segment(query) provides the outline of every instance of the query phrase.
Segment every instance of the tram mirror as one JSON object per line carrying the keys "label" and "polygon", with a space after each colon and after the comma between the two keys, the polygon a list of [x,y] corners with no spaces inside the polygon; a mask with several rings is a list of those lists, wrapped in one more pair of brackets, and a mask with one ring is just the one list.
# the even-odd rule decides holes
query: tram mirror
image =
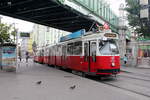
{"label": "tram mirror", "polygon": [[102,41],[100,41],[99,44],[99,46],[104,46],[104,42]]}

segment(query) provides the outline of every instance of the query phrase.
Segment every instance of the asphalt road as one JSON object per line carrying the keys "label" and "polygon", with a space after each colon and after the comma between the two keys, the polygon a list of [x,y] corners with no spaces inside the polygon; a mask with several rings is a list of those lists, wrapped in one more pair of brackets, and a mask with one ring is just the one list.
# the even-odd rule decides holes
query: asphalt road
{"label": "asphalt road", "polygon": [[[4,72],[0,71],[0,100],[150,100],[149,93],[149,76],[145,77],[145,76],[136,75],[132,73],[121,73],[117,78],[109,79],[99,80],[99,78],[90,78],[92,77],[85,78],[60,70],[56,69],[52,67],[47,67],[47,65],[43,65],[35,63],[31,61],[29,63],[25,63],[25,60],[24,62],[20,62],[18,69],[16,73]],[[43,81],[42,82],[41,84],[35,84],[39,81]],[[74,89],[69,88],[73,86],[74,86],[75,85]]]}

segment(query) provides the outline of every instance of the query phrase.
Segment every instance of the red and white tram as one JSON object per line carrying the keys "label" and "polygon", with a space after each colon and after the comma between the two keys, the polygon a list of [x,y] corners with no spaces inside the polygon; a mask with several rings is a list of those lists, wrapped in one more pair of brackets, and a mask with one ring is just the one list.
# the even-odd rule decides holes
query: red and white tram
{"label": "red and white tram", "polygon": [[58,66],[63,68],[67,68],[73,70],[81,72],[85,74],[92,75],[111,75],[120,73],[120,59],[118,47],[117,43],[118,39],[118,34],[110,32],[89,32],[77,38],[70,39],[66,39],[66,41],[61,42],[56,45],[54,45],[48,46],[43,49],[40,49],[34,59],[36,62],[45,63],[45,64]]}

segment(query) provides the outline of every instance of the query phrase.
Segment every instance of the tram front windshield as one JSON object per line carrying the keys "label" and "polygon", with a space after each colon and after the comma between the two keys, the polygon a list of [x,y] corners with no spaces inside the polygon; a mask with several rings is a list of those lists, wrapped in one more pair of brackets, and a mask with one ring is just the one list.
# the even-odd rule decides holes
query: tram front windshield
{"label": "tram front windshield", "polygon": [[111,39],[112,40],[107,40],[103,41],[105,40],[100,40],[99,43],[99,49],[101,54],[104,55],[114,55],[119,54],[118,45],[117,47],[116,41]]}

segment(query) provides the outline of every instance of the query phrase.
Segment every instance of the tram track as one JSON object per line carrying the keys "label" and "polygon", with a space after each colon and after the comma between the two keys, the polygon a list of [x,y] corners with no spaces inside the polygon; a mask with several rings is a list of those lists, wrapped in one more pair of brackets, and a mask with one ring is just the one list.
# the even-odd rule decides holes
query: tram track
{"label": "tram track", "polygon": [[122,71],[122,72],[134,75],[146,77],[150,78],[150,75],[148,75],[137,73],[125,71]]}
{"label": "tram track", "polygon": [[114,87],[127,91],[140,95],[150,98],[150,95],[145,94],[140,92],[129,89],[115,85],[111,84],[112,83],[101,82],[101,83]]}
{"label": "tram track", "polygon": [[[148,94],[142,93],[138,91],[126,88],[121,86],[115,85],[112,83],[111,82],[111,81],[115,81],[117,79],[111,78],[110,78],[106,80],[100,80],[100,78],[98,77],[89,77],[91,76],[85,78],[88,79],[98,82],[99,82],[106,85],[116,88],[129,92],[139,95],[149,98],[150,98],[150,95]],[[139,78],[129,77],[131,76],[119,75],[122,77],[127,77],[133,79],[139,80],[143,81],[150,82],[150,80],[143,79]],[[73,73],[70,71],[62,70],[61,68],[61,70],[66,72],[69,73],[82,77],[82,75],[81,74]],[[65,76],[64,77],[70,78],[73,76]],[[135,72],[134,74],[136,74]]]}
{"label": "tram track", "polygon": [[105,80],[101,80],[93,78],[87,78],[97,82],[99,82],[103,84],[117,88],[122,90],[134,93],[140,95],[150,98],[150,95],[146,94],[133,90],[119,86],[115,85],[111,83],[107,83],[109,82],[108,81],[116,81],[112,79],[110,80],[109,80],[106,82],[103,81]]}
{"label": "tram track", "polygon": [[125,77],[138,80],[149,82],[150,82],[150,80],[148,79],[144,79],[135,77],[123,75],[120,75],[118,76]]}

